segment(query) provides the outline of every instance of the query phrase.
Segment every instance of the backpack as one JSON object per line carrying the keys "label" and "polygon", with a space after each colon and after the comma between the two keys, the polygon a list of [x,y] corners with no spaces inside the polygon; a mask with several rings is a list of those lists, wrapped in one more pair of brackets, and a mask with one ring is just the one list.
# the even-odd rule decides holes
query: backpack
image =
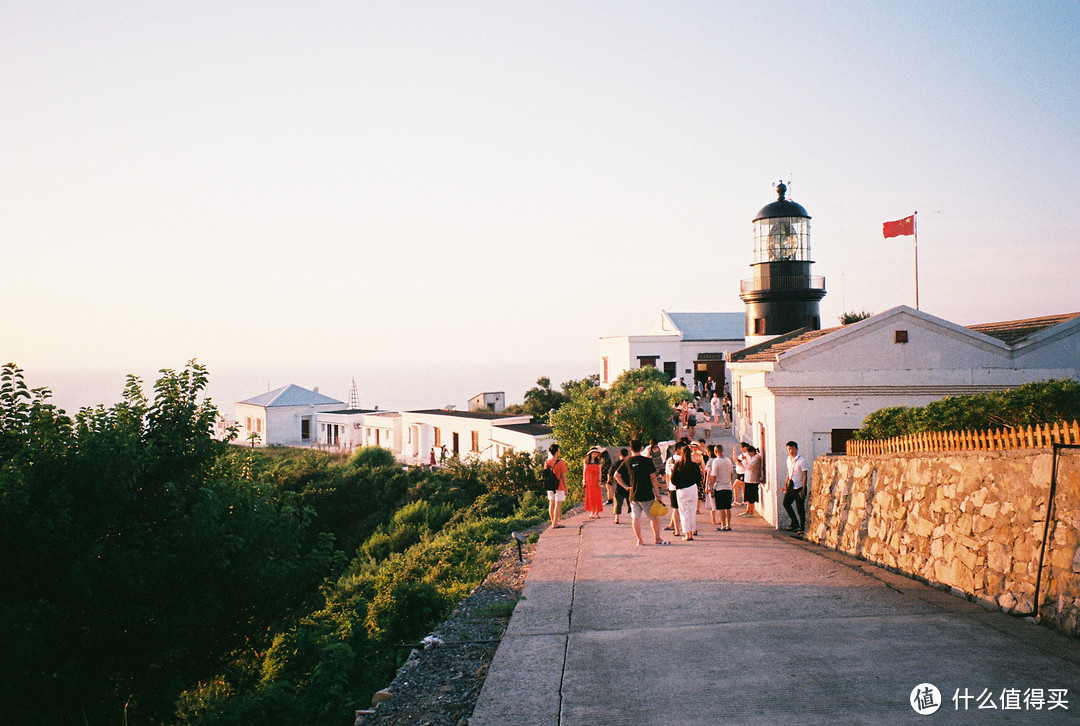
{"label": "backpack", "polygon": [[551,466],[545,466],[542,475],[542,479],[545,489],[549,491],[557,491],[559,488],[560,482],[558,477]]}

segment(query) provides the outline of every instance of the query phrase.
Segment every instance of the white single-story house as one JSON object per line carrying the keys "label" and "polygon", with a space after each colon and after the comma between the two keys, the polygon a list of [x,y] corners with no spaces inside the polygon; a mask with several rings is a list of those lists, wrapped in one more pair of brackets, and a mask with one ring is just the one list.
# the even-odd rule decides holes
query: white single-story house
{"label": "white single-story house", "polygon": [[600,337],[600,385],[606,387],[625,371],[645,367],[660,368],[670,380],[681,380],[692,390],[695,380],[706,382],[710,376],[716,383],[717,390],[722,390],[725,379],[725,354],[745,347],[746,313],[701,312],[681,313],[661,311],[650,329],[642,335]]}
{"label": "white single-story house", "polygon": [[533,423],[530,415],[508,415],[484,411],[466,412],[444,409],[403,412],[342,408],[342,402],[298,386],[291,385],[236,403],[236,414],[240,429],[239,443],[249,444],[253,433],[256,446],[274,445],[318,448],[346,452],[362,446],[380,446],[393,452],[400,461],[411,464],[428,464],[432,448],[438,461],[445,445],[448,456],[473,457],[493,461],[509,451],[545,450],[553,441],[550,427]]}
{"label": "white single-story house", "polygon": [[822,330],[801,329],[731,353],[727,363],[731,374],[735,437],[762,450],[768,487],[762,494],[762,515],[772,524],[779,525],[782,497],[781,486],[786,476],[786,441],[796,441],[809,467],[817,456],[843,452],[846,442],[872,411],[891,406],[921,406],[950,395],[987,393],[1041,380],[1080,377],[1080,313],[963,327],[903,305],[850,325]]}
{"label": "white single-story house", "polygon": [[395,412],[361,409],[348,409],[322,412],[318,414],[318,431],[317,446],[334,450],[349,451],[367,445],[381,446],[393,450],[397,445],[400,438],[400,416]]}
{"label": "white single-story house", "polygon": [[398,457],[406,463],[428,463],[433,448],[438,462],[442,457],[442,447],[446,448],[447,455],[465,458],[472,456],[482,460],[495,460],[508,450],[529,451],[546,449],[553,440],[549,427],[532,423],[532,417],[528,415],[509,415],[479,411],[465,412],[443,409],[401,412],[402,447]]}
{"label": "white single-story house", "polygon": [[315,443],[317,435],[317,414],[342,407],[342,402],[319,393],[318,389],[310,390],[291,384],[236,403],[236,420],[239,427],[239,439],[241,443],[250,443],[254,437],[255,445],[309,446]]}

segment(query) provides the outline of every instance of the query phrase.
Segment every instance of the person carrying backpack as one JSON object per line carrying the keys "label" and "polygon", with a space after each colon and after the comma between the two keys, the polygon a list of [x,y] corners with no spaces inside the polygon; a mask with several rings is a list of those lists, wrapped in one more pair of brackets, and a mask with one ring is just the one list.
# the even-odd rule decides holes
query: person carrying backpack
{"label": "person carrying backpack", "polygon": [[549,514],[552,529],[564,527],[560,522],[562,503],[565,499],[566,491],[567,469],[565,462],[559,456],[560,446],[554,442],[549,448],[549,457],[545,463],[543,473],[543,479],[549,502]]}

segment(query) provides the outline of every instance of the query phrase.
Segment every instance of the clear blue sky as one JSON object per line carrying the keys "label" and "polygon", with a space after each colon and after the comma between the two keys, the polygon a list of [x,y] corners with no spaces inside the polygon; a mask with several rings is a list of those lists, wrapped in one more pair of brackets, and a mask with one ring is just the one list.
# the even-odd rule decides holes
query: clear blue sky
{"label": "clear blue sky", "polygon": [[596,370],[598,336],[641,332],[659,309],[739,311],[738,280],[750,275],[752,219],[782,177],[811,215],[815,272],[828,278],[822,321],[831,325],[844,309],[878,311],[915,302],[911,238],[882,239],[881,223],[918,211],[921,308],[962,324],[1080,310],[1080,216],[1075,187],[1080,141],[1080,21],[1071,3],[375,2],[59,2],[8,0],[0,8],[0,358],[31,367],[177,367],[193,356],[214,367],[251,368],[255,382],[268,362],[297,369],[329,364],[355,368],[425,359],[458,365],[487,359],[513,366],[582,363],[582,375]]}

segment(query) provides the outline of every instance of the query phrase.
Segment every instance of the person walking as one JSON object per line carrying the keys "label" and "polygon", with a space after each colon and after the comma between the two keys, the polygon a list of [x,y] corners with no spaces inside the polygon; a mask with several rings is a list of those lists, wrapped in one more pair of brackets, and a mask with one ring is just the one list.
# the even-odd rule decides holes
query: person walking
{"label": "person walking", "polygon": [[700,464],[694,460],[688,447],[682,446],[680,459],[673,468],[671,479],[679,505],[679,513],[684,541],[692,541],[696,532],[696,509],[698,501],[698,487],[702,478],[702,474]]}
{"label": "person walking", "polygon": [[[705,483],[707,476],[707,466],[708,456],[704,439],[700,439],[696,442],[691,443],[690,454],[693,461],[699,466],[701,473],[697,490],[697,500],[695,509],[696,513],[700,513],[700,504],[704,501],[705,493]],[[694,534],[698,534],[695,530]]]}
{"label": "person walking", "polygon": [[[716,445],[716,456],[710,459],[708,466],[708,480],[710,495],[714,497],[715,509],[714,515],[718,514],[720,521],[716,531],[730,531],[730,513],[733,495],[733,462],[724,455],[723,445]],[[714,518],[713,524],[717,524]]]}
{"label": "person walking", "polygon": [[641,532],[642,521],[648,518],[654,538],[654,543],[658,545],[669,544],[661,537],[658,517],[652,516],[651,511],[652,503],[661,496],[662,492],[651,457],[643,455],[643,443],[635,438],[630,445],[633,456],[623,461],[615,475],[617,484],[630,489],[632,525],[637,546],[644,545]]}
{"label": "person walking", "polygon": [[585,497],[584,508],[589,514],[588,519],[598,519],[603,510],[603,502],[600,484],[601,466],[599,447],[595,447],[588,452],[583,464],[583,486]]}
{"label": "person walking", "polygon": [[549,500],[549,516],[552,528],[560,528],[564,526],[560,523],[561,515],[561,507],[566,495],[567,467],[565,463],[560,457],[560,446],[554,442],[549,448],[549,456],[545,464],[545,470],[551,470],[550,474],[545,473],[545,478],[555,477],[553,483],[558,483],[555,489],[548,488],[547,493]]}
{"label": "person walking", "polygon": [[630,498],[630,492],[629,487],[620,485],[615,479],[615,473],[628,457],[629,453],[626,448],[621,448],[619,461],[613,466],[611,476],[614,493],[614,524],[620,524],[620,516],[624,507],[628,514],[631,514]]}
{"label": "person walking", "polygon": [[745,517],[754,516],[756,504],[759,500],[759,488],[761,479],[762,459],[757,448],[750,444],[743,442],[741,446],[743,451],[742,464],[744,471],[744,494],[746,505],[746,511],[739,515]]}
{"label": "person walking", "polygon": [[673,531],[675,536],[681,536],[681,520],[679,516],[679,503],[673,481],[673,474],[674,468],[683,458],[683,448],[685,444],[685,438],[677,444],[669,447],[668,451],[669,455],[665,463],[664,474],[660,478],[662,486],[666,486],[670,512],[670,521],[664,531]]}
{"label": "person walking", "polygon": [[786,529],[802,535],[805,528],[805,496],[808,470],[803,458],[798,452],[798,444],[794,441],[788,441],[786,447],[789,455],[787,462],[787,478],[785,483],[783,506],[792,522]]}
{"label": "person walking", "polygon": [[606,447],[596,447],[600,452],[600,463],[601,469],[600,480],[605,490],[605,504],[613,504],[613,486],[611,481],[612,465],[611,458]]}

